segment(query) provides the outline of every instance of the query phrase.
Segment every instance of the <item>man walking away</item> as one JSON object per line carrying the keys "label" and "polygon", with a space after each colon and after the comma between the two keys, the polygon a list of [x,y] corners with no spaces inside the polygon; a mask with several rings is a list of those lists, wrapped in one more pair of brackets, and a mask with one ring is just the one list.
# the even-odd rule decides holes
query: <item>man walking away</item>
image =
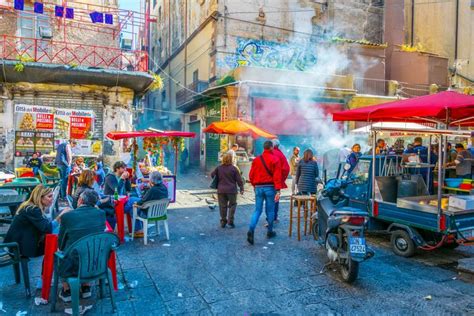
{"label": "man walking away", "polygon": [[291,158],[290,159],[290,164],[289,162],[290,168],[290,174],[292,177],[292,184],[291,189],[292,195],[295,195],[297,193],[296,184],[296,171],[298,163],[300,159],[299,155],[300,149],[299,147],[294,147],[293,150],[293,154]]}
{"label": "man walking away", "polygon": [[273,145],[272,141],[266,141],[264,144],[264,152],[260,156],[253,160],[249,175],[249,179],[251,183],[255,188],[256,202],[255,210],[252,216],[247,235],[247,240],[250,244],[254,245],[254,232],[262,212],[264,201],[268,224],[267,238],[271,238],[277,235],[273,231],[273,222],[274,218],[275,202],[278,202],[280,197],[280,191],[282,182],[281,177],[282,173],[279,159],[272,153]]}
{"label": "man walking away", "polygon": [[[281,170],[281,186],[282,190],[287,188],[286,181],[290,172],[290,167],[287,160],[285,156],[279,148],[280,144],[279,140],[275,139],[274,141],[273,139],[273,154],[279,159]],[[278,219],[279,201],[276,201],[275,204],[274,222],[278,224]]]}
{"label": "man walking away", "polygon": [[61,179],[60,194],[62,198],[66,198],[66,192],[68,181],[68,177],[71,171],[72,157],[72,149],[76,146],[77,142],[74,140],[70,140],[59,144],[57,148],[56,153],[55,163],[59,170]]}

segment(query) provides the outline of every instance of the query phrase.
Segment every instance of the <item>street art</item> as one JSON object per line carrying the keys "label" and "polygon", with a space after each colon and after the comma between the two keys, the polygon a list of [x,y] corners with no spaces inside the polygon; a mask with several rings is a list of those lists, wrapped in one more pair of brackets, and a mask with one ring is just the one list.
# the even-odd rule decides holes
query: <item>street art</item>
{"label": "street art", "polygon": [[298,70],[302,71],[307,70],[314,66],[318,60],[314,50],[314,44],[310,46],[310,42],[293,44],[287,44],[243,38],[237,38],[237,44],[236,53],[225,57],[221,66],[232,69],[241,66],[251,66],[291,70]]}

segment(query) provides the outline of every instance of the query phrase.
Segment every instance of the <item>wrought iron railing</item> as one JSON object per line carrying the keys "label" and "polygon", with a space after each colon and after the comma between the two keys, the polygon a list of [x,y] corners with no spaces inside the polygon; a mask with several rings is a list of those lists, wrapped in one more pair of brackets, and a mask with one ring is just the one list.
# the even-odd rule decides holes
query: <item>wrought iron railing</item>
{"label": "wrought iron railing", "polygon": [[21,58],[26,61],[30,60],[35,62],[51,64],[58,64],[74,66],[92,67],[133,71],[148,71],[148,55],[146,51],[130,50],[123,50],[119,48],[91,45],[70,43],[68,42],[31,38],[18,37],[6,35],[0,35],[0,58],[8,60],[17,60]]}

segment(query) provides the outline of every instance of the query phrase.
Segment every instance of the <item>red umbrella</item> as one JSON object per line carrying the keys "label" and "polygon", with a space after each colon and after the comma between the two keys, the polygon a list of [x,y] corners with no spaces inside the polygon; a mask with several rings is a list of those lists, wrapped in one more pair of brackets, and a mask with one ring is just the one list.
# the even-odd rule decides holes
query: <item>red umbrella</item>
{"label": "red umbrella", "polygon": [[118,140],[127,138],[144,137],[179,137],[194,138],[196,134],[191,132],[175,131],[163,131],[159,132],[151,131],[118,131],[114,132],[110,132],[105,135],[112,140]]}
{"label": "red umbrella", "polygon": [[474,96],[470,96],[451,91],[446,91],[435,94],[381,104],[352,110],[337,112],[333,113],[333,121],[358,121],[375,122],[390,121],[423,122],[434,122],[452,125],[469,125],[474,123]]}

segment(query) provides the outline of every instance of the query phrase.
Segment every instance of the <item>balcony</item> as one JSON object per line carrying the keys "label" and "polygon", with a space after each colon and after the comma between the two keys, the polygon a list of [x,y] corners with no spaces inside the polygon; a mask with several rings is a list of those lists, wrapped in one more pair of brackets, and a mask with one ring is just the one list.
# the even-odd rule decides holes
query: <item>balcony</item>
{"label": "balcony", "polygon": [[196,81],[186,87],[188,88],[179,90],[176,94],[176,104],[177,108],[194,99],[193,98],[193,97],[202,92],[206,90],[209,86],[209,82],[208,81],[204,81],[198,80],[200,81]]}
{"label": "balcony", "polygon": [[34,62],[52,64],[69,65],[73,67],[87,67],[147,72],[148,68],[148,55],[146,51],[130,50],[124,51],[119,48],[80,44],[52,40],[17,37],[5,35],[0,35],[0,58],[8,60],[16,60],[20,58],[29,59]]}

